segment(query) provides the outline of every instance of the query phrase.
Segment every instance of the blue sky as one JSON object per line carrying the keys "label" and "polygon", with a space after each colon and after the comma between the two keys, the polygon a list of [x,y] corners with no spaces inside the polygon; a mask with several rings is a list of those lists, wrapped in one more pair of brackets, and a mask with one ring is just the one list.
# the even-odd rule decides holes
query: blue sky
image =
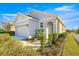
{"label": "blue sky", "polygon": [[59,15],[64,23],[67,29],[71,29],[78,28],[79,26],[79,4],[75,3],[76,4],[71,3],[67,4],[69,3],[56,3],[58,4],[54,3],[5,3],[7,4],[3,3],[1,4],[0,2],[0,22],[10,22],[14,21],[15,18],[18,12],[23,12],[21,13],[28,14],[32,9],[39,10],[40,11],[49,13]]}

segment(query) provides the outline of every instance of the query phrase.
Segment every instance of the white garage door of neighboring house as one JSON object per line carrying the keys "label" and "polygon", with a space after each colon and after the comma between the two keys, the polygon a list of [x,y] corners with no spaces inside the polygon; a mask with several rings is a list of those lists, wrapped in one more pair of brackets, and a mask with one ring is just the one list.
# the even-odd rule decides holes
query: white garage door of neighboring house
{"label": "white garage door of neighboring house", "polygon": [[26,38],[28,29],[26,25],[23,26],[20,26],[16,27],[16,35],[23,36],[25,36]]}

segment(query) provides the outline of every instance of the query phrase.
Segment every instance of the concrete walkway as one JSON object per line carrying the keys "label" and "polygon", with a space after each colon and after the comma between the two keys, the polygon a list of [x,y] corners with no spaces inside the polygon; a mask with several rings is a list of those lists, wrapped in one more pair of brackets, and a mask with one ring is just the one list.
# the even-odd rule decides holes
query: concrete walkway
{"label": "concrete walkway", "polygon": [[[14,40],[18,40],[22,42],[24,47],[25,46],[31,47],[35,49],[41,48],[40,47],[41,45],[39,40],[36,41],[32,43],[30,41],[29,43],[27,39],[27,41],[22,39],[24,39],[24,37],[18,36],[12,36],[13,41]],[[47,45],[47,41],[45,41],[45,45]]]}
{"label": "concrete walkway", "polygon": [[[40,45],[40,41],[37,41],[33,43],[29,43],[28,41],[21,41],[23,44],[23,46],[33,47],[31,48],[36,49],[40,48],[41,44]],[[48,44],[46,40],[45,45],[47,45]]]}
{"label": "concrete walkway", "polygon": [[79,43],[79,34],[73,33],[73,35],[78,43]]}

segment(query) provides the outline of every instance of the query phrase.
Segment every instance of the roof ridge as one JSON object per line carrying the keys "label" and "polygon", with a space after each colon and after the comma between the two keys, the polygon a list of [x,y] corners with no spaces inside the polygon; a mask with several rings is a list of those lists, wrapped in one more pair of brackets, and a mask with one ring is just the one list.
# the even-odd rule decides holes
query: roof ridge
{"label": "roof ridge", "polygon": [[51,14],[46,12],[40,11],[33,9],[32,10],[29,14],[34,11],[34,12],[38,12],[44,14],[51,15],[52,16],[56,16],[57,17],[59,15]]}

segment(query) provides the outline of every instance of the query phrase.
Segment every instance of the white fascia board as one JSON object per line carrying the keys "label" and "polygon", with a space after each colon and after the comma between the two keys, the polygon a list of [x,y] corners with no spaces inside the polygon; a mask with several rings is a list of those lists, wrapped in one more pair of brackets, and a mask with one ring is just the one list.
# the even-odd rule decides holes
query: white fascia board
{"label": "white fascia board", "polygon": [[35,19],[26,15],[22,13],[18,13],[24,16],[30,20],[35,21],[39,21]]}
{"label": "white fascia board", "polygon": [[15,27],[19,26],[23,26],[28,24],[26,23],[18,25],[15,25]]}

